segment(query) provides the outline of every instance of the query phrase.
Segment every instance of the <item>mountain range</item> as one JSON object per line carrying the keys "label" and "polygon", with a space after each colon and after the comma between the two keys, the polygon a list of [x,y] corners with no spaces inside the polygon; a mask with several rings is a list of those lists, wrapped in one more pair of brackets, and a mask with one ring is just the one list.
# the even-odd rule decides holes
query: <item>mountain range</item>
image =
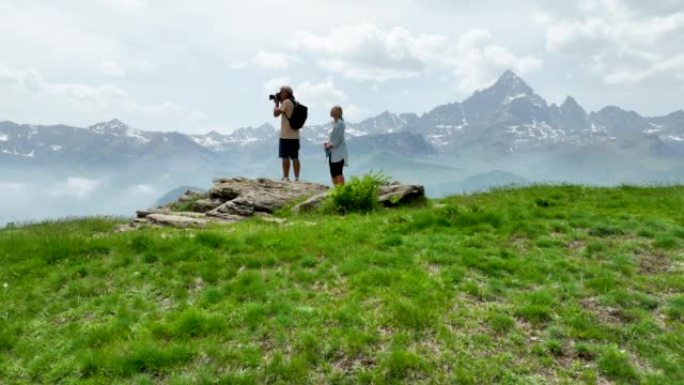
{"label": "mountain range", "polygon": [[[349,123],[346,132],[351,147],[360,153],[382,150],[413,156],[448,154],[475,150],[492,154],[515,153],[570,146],[643,147],[639,155],[669,156],[684,156],[684,111],[680,110],[663,117],[642,117],[638,113],[611,106],[589,113],[570,95],[561,105],[549,104],[521,79],[509,69],[491,87],[477,92],[464,101],[441,105],[420,116],[412,113],[400,114],[386,112],[358,123]],[[194,166],[232,160],[236,154],[247,152],[259,154],[256,159],[268,157],[263,148],[273,149],[263,144],[276,142],[277,130],[269,123],[254,127],[240,128],[227,135],[213,131],[203,135],[188,135],[175,132],[139,131],[115,119],[85,128],[72,127],[63,125],[41,126],[0,122],[0,163],[5,164],[46,166],[84,164],[94,167],[107,167],[142,162],[169,162]],[[304,153],[318,151],[329,130],[329,125],[306,126],[302,131]]]}
{"label": "mountain range", "polygon": [[[476,92],[464,101],[444,104],[422,114],[385,112],[360,122],[347,122],[347,135],[351,166],[345,170],[345,175],[360,175],[370,171],[383,173],[402,182],[423,184],[432,197],[482,190],[501,185],[539,183],[576,183],[602,185],[684,183],[684,110],[659,117],[644,117],[635,112],[610,106],[589,113],[571,96],[560,105],[550,104],[512,71],[507,71],[490,87]],[[176,196],[180,186],[208,186],[211,179],[224,176],[280,177],[280,163],[277,158],[277,129],[271,124],[240,128],[230,133],[209,132],[203,135],[191,135],[173,132],[139,130],[114,119],[83,128],[62,125],[42,126],[0,121],[0,225],[7,222],[77,215],[103,214],[126,215],[137,209],[153,205],[163,195]],[[326,183],[329,178],[322,145],[331,127],[325,124],[305,126],[302,130],[303,177],[307,180]]]}

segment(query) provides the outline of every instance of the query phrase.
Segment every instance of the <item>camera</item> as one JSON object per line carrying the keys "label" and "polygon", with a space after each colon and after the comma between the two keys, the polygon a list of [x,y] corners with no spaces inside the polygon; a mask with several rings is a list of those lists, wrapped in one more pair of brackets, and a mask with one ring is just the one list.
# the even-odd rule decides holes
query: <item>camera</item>
{"label": "camera", "polygon": [[276,101],[280,101],[279,94],[280,93],[277,93],[269,95],[269,100]]}

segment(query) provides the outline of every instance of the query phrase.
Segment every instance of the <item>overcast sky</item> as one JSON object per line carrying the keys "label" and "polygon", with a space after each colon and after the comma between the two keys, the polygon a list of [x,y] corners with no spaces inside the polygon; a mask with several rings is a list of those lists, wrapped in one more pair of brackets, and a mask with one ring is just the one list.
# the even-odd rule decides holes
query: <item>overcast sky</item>
{"label": "overcast sky", "polygon": [[239,127],[273,121],[267,95],[285,83],[292,84],[299,99],[312,108],[311,123],[325,122],[330,105],[342,104],[349,120],[359,120],[385,111],[423,113],[438,105],[467,98],[474,90],[490,85],[507,67],[514,70],[551,103],[560,103],[571,94],[589,111],[613,104],[650,116],[665,114],[684,107],[684,0],[575,0],[462,1],[452,0],[260,0],[238,1],[198,0],[0,0],[0,120],[11,120],[19,123],[89,125],[116,117],[139,129],[203,133],[212,129],[226,133]]}

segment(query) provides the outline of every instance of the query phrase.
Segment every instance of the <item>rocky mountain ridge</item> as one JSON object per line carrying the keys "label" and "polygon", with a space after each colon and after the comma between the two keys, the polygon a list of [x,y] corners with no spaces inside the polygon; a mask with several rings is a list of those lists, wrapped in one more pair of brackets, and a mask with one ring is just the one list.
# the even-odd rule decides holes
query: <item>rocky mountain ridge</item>
{"label": "rocky mountain ridge", "polygon": [[[395,114],[387,111],[358,123],[348,122],[347,137],[365,151],[382,148],[408,155],[424,155],[453,152],[475,147],[499,153],[511,153],[555,146],[611,145],[638,140],[667,153],[684,154],[684,111],[680,110],[665,116],[648,118],[612,105],[590,114],[570,95],[560,106],[549,104],[512,71],[507,71],[490,87],[476,92],[468,99],[439,106],[421,115],[411,114]],[[243,151],[255,151],[277,138],[277,129],[268,123],[255,127],[240,128],[227,135],[213,131],[203,135],[188,135],[175,132],[154,132],[135,129],[114,118],[113,120],[84,128],[61,125],[47,126],[21,125],[10,122],[0,122],[0,161],[50,164],[57,162],[74,162],[105,163],[143,158],[155,159],[182,154],[188,159],[215,161],[225,155]],[[327,137],[329,125],[306,126],[302,131],[304,148],[316,149]]]}

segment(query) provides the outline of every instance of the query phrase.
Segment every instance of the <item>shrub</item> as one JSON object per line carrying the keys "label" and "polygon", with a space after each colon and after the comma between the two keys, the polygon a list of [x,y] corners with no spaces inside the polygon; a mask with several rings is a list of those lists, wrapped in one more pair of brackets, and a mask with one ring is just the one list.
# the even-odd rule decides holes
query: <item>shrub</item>
{"label": "shrub", "polygon": [[203,231],[196,234],[195,241],[199,244],[210,248],[217,249],[221,248],[224,243],[226,239],[221,233],[207,231]]}
{"label": "shrub", "polygon": [[218,303],[223,300],[224,296],[224,292],[216,287],[210,287],[203,291],[201,298],[204,304],[214,304]]}
{"label": "shrub", "polygon": [[684,296],[677,296],[669,300],[669,306],[664,310],[669,319],[674,320],[684,320]]}
{"label": "shrub", "polygon": [[0,329],[0,354],[4,351],[10,351],[15,344],[17,340],[16,335],[16,331],[5,327],[1,322],[0,325],[3,329]]}
{"label": "shrub", "polygon": [[[428,364],[424,358],[410,351],[408,351],[398,348],[394,348],[382,358],[378,369],[384,378],[380,380],[385,380],[389,383],[395,383],[405,379],[413,374],[415,374],[426,371],[428,368]],[[378,381],[382,383],[384,381]]]}
{"label": "shrub", "polygon": [[603,349],[599,355],[597,364],[600,371],[608,378],[623,383],[638,383],[639,381],[637,372],[631,364],[626,354],[615,346],[612,345]]}
{"label": "shrub", "polygon": [[679,243],[677,239],[673,236],[668,234],[669,235],[661,235],[656,237],[653,246],[657,248],[666,249],[675,249],[679,247]]}
{"label": "shrub", "polygon": [[329,195],[325,205],[325,211],[343,214],[358,212],[364,213],[374,211],[378,206],[379,187],[388,180],[380,174],[371,174],[364,175],[362,178],[354,177],[348,183],[336,187]]}
{"label": "shrub", "polygon": [[597,353],[597,348],[593,345],[583,342],[577,342],[574,347],[575,354],[580,358],[586,360],[595,360]]}
{"label": "shrub", "polygon": [[[172,367],[189,361],[194,356],[190,349],[183,346],[178,345],[166,347],[160,347],[147,342],[141,342],[136,344],[130,352],[123,353],[117,363],[119,373],[128,376],[137,373],[160,373]],[[90,372],[93,369],[88,368]]]}
{"label": "shrub", "polygon": [[492,311],[487,315],[486,319],[491,329],[495,332],[500,334],[504,334],[511,330],[514,326],[515,322],[512,318],[505,314],[499,313]]}
{"label": "shrub", "polygon": [[552,339],[545,342],[545,347],[547,351],[551,354],[555,356],[563,356],[564,352],[563,351],[563,342],[555,339]]}
{"label": "shrub", "polygon": [[523,306],[516,311],[516,315],[536,325],[542,324],[552,319],[552,315],[550,307],[543,305],[530,304]]}
{"label": "shrub", "polygon": [[624,231],[618,228],[609,226],[598,226],[589,230],[589,234],[596,237],[606,237],[613,236],[624,235]]}

